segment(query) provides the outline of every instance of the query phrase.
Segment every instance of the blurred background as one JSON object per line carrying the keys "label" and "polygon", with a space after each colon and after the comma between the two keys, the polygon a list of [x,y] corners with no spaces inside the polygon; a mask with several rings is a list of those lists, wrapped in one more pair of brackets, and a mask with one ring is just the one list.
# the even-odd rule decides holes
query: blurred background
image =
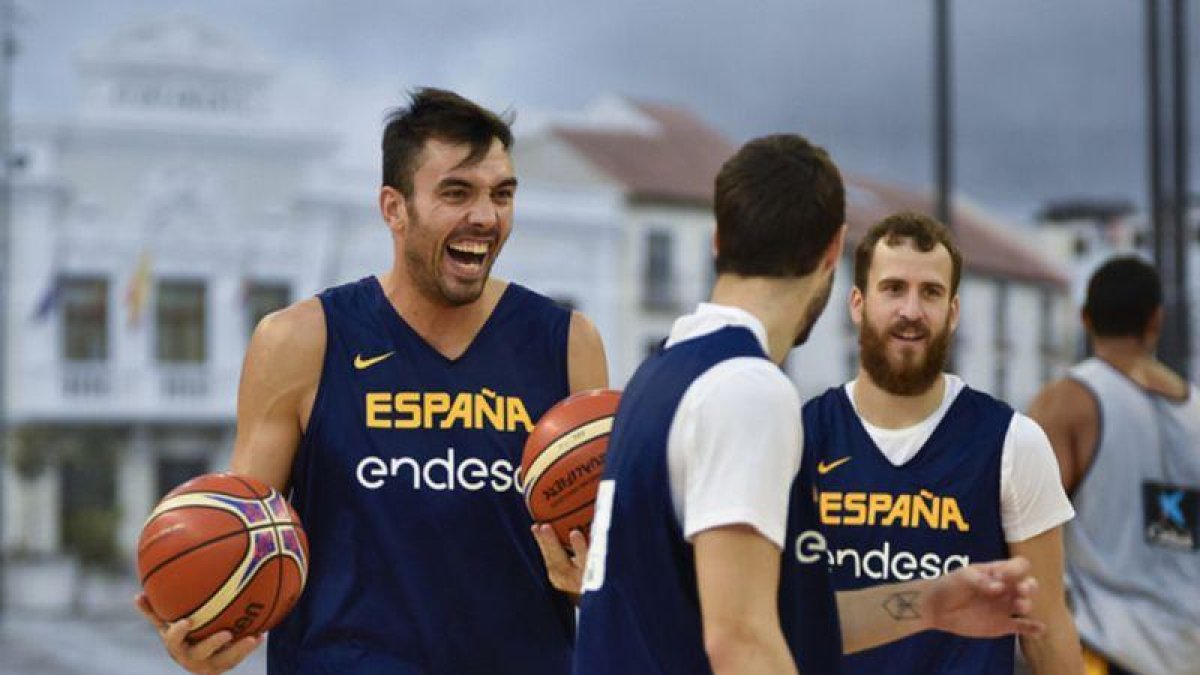
{"label": "blurred background", "polygon": [[[748,138],[774,132],[800,132],[829,150],[847,178],[852,241],[874,221],[898,209],[922,210],[949,220],[967,257],[955,367],[973,385],[1023,408],[1040,386],[1085,352],[1076,317],[1082,283],[1096,264],[1117,251],[1139,251],[1162,262],[1172,322],[1162,344],[1166,360],[1192,375],[1200,202],[1193,187],[1200,168],[1192,92],[1200,88],[1200,6],[1183,0],[771,1],[744,4],[617,0],[585,7],[525,0],[444,2],[275,0],[0,0],[0,398],[0,673],[158,673],[170,667],[153,633],[132,610],[134,546],[145,515],[164,492],[190,476],[225,467],[232,446],[236,384],[247,336],[264,314],[338,283],[386,270],[391,241],[376,211],[381,119],[413,86],[440,86],[516,115],[517,227],[495,271],[591,315],[605,338],[613,381],[619,387],[678,315],[705,297],[712,282],[710,192],[718,165]],[[846,309],[850,266],[843,265],[828,309],[808,344],[792,354],[787,367],[806,398],[854,375],[857,336]],[[238,672],[262,672],[261,653]]]}

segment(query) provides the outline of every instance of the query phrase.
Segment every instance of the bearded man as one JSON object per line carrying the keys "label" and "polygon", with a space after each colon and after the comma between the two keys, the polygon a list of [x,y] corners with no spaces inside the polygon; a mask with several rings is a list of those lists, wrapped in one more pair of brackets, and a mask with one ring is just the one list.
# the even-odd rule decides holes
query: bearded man
{"label": "bearded man", "polygon": [[[964,565],[1015,556],[1027,557],[1039,586],[1031,616],[1049,628],[1043,637],[1021,636],[1022,649],[1036,673],[1082,673],[1080,645],[1064,598],[1062,525],[1075,514],[1062,488],[1053,451],[1041,427],[1006,404],[967,386],[959,376],[943,372],[959,315],[962,256],[943,223],[922,215],[902,212],[874,225],[856,248],[850,306],[852,319],[859,328],[860,366],[857,379],[831,389],[804,405],[804,463],[814,477],[819,529],[797,544],[797,556],[826,558],[835,590],[841,591],[940,576]],[[1013,673],[1014,638],[969,638],[929,630],[903,640],[843,657],[844,673]],[[902,601],[885,608],[898,616],[917,611]]]}

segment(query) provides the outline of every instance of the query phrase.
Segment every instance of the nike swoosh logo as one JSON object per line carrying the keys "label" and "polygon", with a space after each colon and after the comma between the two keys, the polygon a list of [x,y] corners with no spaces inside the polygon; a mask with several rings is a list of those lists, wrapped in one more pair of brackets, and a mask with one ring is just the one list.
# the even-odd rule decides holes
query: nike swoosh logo
{"label": "nike swoosh logo", "polygon": [[381,355],[366,359],[363,358],[361,354],[356,355],[354,362],[354,367],[358,370],[362,370],[370,367],[392,356],[396,352],[392,351]]}
{"label": "nike swoosh logo", "polygon": [[819,474],[823,475],[832,471],[853,458],[848,456],[829,463],[822,461],[818,462],[817,470]]}

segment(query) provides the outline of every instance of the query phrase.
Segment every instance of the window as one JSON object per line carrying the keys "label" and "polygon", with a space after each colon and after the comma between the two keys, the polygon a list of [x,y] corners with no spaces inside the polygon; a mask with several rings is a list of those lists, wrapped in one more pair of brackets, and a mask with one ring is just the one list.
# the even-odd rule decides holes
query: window
{"label": "window", "polygon": [[166,456],[160,456],[157,461],[156,481],[157,485],[156,497],[160,498],[170,491],[184,482],[209,471],[209,463],[204,457],[190,457],[186,458]]}
{"label": "window", "polygon": [[244,304],[246,315],[247,334],[250,334],[265,316],[290,304],[291,300],[290,287],[284,282],[269,282],[247,281],[244,287]]}
{"label": "window", "polygon": [[61,353],[63,360],[74,362],[91,362],[107,360],[108,354],[108,279],[91,277],[65,277],[58,280],[61,297],[62,329],[61,336]]}
{"label": "window", "polygon": [[647,310],[672,311],[677,310],[675,275],[673,259],[673,239],[670,231],[654,230],[647,233],[646,244],[646,253],[643,275],[644,286],[643,293],[643,305]]}
{"label": "window", "polygon": [[117,533],[120,517],[117,501],[116,476],[117,472],[116,452],[111,441],[112,433],[93,428],[72,430],[68,432],[67,446],[78,450],[66,453],[59,467],[61,483],[59,515],[63,548],[88,565],[113,566],[123,564],[124,560],[117,545]]}
{"label": "window", "polygon": [[199,281],[164,280],[158,284],[156,296],[156,354],[158,361],[166,363],[188,364],[204,362],[206,355],[206,295],[204,283]]}

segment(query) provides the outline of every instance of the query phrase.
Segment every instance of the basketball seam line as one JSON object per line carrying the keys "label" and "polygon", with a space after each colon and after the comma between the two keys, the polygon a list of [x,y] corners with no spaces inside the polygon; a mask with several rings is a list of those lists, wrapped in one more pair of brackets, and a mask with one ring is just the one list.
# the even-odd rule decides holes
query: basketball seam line
{"label": "basketball seam line", "polygon": [[[544,452],[548,449],[553,447],[560,441],[569,435],[578,431],[584,427],[607,420],[615,420],[615,413],[589,420],[567,430],[543,444],[541,452],[530,462],[529,469],[533,469]],[[566,451],[538,473],[538,479],[564,456],[570,453],[571,448]],[[605,438],[611,435],[611,425],[609,431],[601,434],[574,447],[579,447],[590,443],[601,438]],[[526,484],[528,477],[523,468],[519,468],[517,473],[522,486]]]}
{"label": "basketball seam line", "polygon": [[588,507],[594,505],[595,500],[594,498],[585,504],[583,504],[568,512],[555,517],[547,521],[542,521],[544,522],[553,523],[579,512]]}
{"label": "basketball seam line", "polygon": [[[164,566],[176,560],[181,557],[213,543],[218,542],[242,533],[252,533],[259,530],[277,525],[279,523],[266,523],[250,527],[246,527],[205,541],[173,555],[152,568],[141,581],[143,586],[158,571]],[[222,509],[215,507],[192,505],[178,508],[205,509],[214,510],[223,513],[230,513]],[[162,513],[166,514],[180,509],[171,509]],[[296,523],[284,523],[294,526]]]}
{"label": "basketball seam line", "polygon": [[[552,462],[544,469],[536,477],[538,481],[559,463],[571,456],[572,452],[566,452],[561,456]],[[611,436],[611,432],[594,438],[585,443],[584,445],[607,439]],[[526,508],[532,511],[529,494],[528,490],[525,495]],[[584,446],[577,446],[571,450],[575,450]],[[526,483],[526,488],[532,488],[530,484]],[[556,516],[551,522],[558,519]],[[559,438],[566,435],[562,434]],[[546,445],[548,448],[551,444]]]}

